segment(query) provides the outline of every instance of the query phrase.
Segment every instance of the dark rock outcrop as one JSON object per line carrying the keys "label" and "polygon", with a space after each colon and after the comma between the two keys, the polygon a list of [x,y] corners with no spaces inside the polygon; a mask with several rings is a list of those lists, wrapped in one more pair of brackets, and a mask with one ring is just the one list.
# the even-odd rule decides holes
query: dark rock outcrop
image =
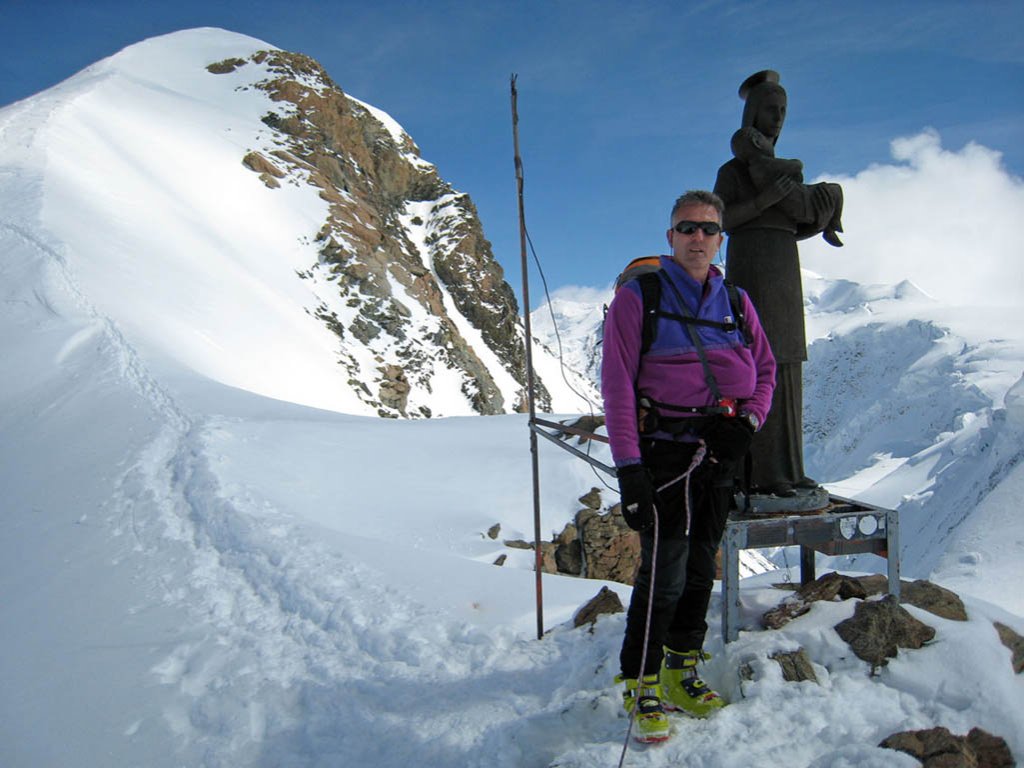
{"label": "dark rock outcrop", "polygon": [[[320,303],[309,311],[338,336],[338,362],[345,367],[355,393],[382,416],[428,417],[434,414],[428,403],[441,371],[454,371],[461,380],[460,391],[475,412],[492,415],[519,408],[525,395],[525,348],[516,299],[492,253],[471,198],[452,189],[421,156],[412,139],[375,110],[346,95],[315,60],[300,54],[272,50],[210,64],[207,68],[213,74],[229,73],[250,65],[254,80],[249,87],[265,91],[276,106],[263,117],[266,135],[262,146],[251,148],[241,160],[268,186],[313,186],[327,205],[325,220],[315,236],[320,258],[299,276],[313,282]],[[484,361],[484,351],[520,386],[517,392],[503,394],[493,371]],[[459,329],[470,325],[488,350],[473,346]],[[539,410],[549,407],[550,397],[539,381],[535,394]]]}
{"label": "dark rock outcrop", "polygon": [[888,596],[879,600],[860,602],[856,607],[854,616],[838,624],[835,628],[840,637],[849,644],[855,655],[875,667],[887,665],[888,659],[896,656],[899,648],[917,649],[935,637],[935,630],[912,616],[892,598]]}
{"label": "dark rock outcrop", "polygon": [[[815,581],[801,587],[793,594],[763,615],[763,622],[767,628],[777,629],[810,610],[813,602],[821,600],[844,600],[853,598],[860,599],[887,593],[888,589],[888,578],[883,575],[855,577],[832,572],[824,575]],[[902,581],[900,603],[913,605],[942,618],[960,621],[967,621],[966,610],[962,601],[956,593],[925,580],[918,580],[913,582]]]}
{"label": "dark rock outcrop", "polygon": [[864,598],[868,594],[858,579],[834,572],[824,575],[813,582],[800,587],[795,594],[782,601],[779,606],[768,611],[762,616],[766,628],[779,629],[793,619],[809,611],[813,602],[822,600],[829,601],[836,599]]}
{"label": "dark rock outcrop", "polygon": [[769,658],[777,662],[781,668],[784,680],[791,682],[813,681],[817,684],[818,680],[806,651],[801,648],[796,651],[788,652],[778,652],[771,654]]}
{"label": "dark rock outcrop", "polygon": [[1024,638],[1008,626],[999,622],[994,622],[994,626],[998,634],[1001,643],[1011,651],[1011,662],[1013,670],[1016,674],[1024,673]]}
{"label": "dark rock outcrop", "polygon": [[[926,580],[916,580],[912,582],[901,581],[901,602],[910,604],[943,618],[965,622],[968,618],[964,604],[956,593]],[[882,594],[888,591],[887,577],[882,575],[859,577],[858,581],[869,595]]]}
{"label": "dark rock outcrop", "polygon": [[573,618],[573,625],[577,628],[586,624],[594,624],[600,615],[613,614],[624,612],[624,608],[618,595],[607,587],[602,587],[598,594],[579,609]]}
{"label": "dark rock outcrop", "polygon": [[586,570],[585,575],[589,578],[603,579],[628,584],[633,584],[640,557],[639,536],[627,526],[619,510],[619,505],[615,505],[607,514],[591,509],[584,509],[577,513],[575,525],[579,532]]}
{"label": "dark rock outcrop", "polygon": [[899,751],[909,754],[922,762],[923,768],[1011,768],[1016,765],[1009,747],[1003,738],[990,734],[979,728],[974,728],[965,736],[954,735],[947,728],[938,727],[929,729],[896,733],[883,740],[878,746]]}
{"label": "dark rock outcrop", "polygon": [[[600,489],[594,488],[578,500],[585,507],[576,513],[574,522],[570,523],[549,542],[542,542],[543,571],[629,584],[633,583],[640,556],[639,536],[624,523],[618,503],[607,511],[601,509]],[[533,543],[520,540],[505,540],[505,545],[512,548],[534,549]]]}

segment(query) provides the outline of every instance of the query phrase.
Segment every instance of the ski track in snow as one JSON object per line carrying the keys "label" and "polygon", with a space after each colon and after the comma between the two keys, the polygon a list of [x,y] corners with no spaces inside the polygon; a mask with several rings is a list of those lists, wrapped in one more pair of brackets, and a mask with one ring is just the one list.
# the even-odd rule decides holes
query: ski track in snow
{"label": "ski track in snow", "polygon": [[[186,702],[172,722],[190,742],[224,756],[223,764],[332,765],[338,760],[374,760],[376,765],[525,765],[533,762],[514,745],[516,732],[531,732],[531,718],[542,727],[546,710],[574,709],[576,699],[609,697],[605,679],[597,679],[594,655],[607,651],[590,639],[591,653],[569,663],[579,653],[578,634],[557,633],[549,643],[528,642],[504,632],[487,634],[469,625],[444,622],[394,589],[380,586],[377,574],[314,542],[277,509],[246,510],[244,501],[224,499],[204,457],[203,430],[192,429],[180,434],[166,429],[130,474],[135,490],[123,498],[125,508],[156,500],[167,528],[150,534],[175,539],[187,547],[189,583],[167,597],[190,605],[197,622],[209,628],[209,635],[199,643],[182,645],[154,670],[164,684],[177,686]],[[222,744],[222,735],[249,733],[249,744]],[[579,733],[565,733],[546,748],[566,747]],[[533,744],[535,760],[545,745]],[[499,746],[507,760],[494,759]]]}

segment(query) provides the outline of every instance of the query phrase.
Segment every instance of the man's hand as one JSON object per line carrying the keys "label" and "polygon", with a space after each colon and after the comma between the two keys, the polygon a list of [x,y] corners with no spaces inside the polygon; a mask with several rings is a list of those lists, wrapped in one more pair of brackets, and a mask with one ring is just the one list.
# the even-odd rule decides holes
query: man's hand
{"label": "man's hand", "polygon": [[743,459],[749,448],[753,437],[754,431],[753,425],[745,418],[730,417],[732,418],[719,417],[715,419],[705,431],[703,436],[708,449],[712,457],[722,463],[733,464]]}
{"label": "man's hand", "polygon": [[624,520],[631,529],[638,531],[648,530],[654,523],[654,493],[653,480],[648,470],[640,463],[619,468],[617,474],[621,497],[621,509]]}

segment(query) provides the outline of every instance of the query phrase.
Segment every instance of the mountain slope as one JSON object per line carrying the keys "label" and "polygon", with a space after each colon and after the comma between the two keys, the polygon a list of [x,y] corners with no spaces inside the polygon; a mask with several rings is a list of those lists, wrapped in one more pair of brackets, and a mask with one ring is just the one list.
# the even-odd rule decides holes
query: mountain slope
{"label": "mountain slope", "polygon": [[[59,85],[0,113],[6,170],[5,197],[30,183],[38,191],[24,218],[2,215],[3,225],[49,240],[100,312],[111,319],[153,364],[185,367],[231,385],[287,400],[350,413],[413,417],[510,412],[523,407],[524,354],[515,298],[490,250],[469,197],[452,189],[420,155],[411,138],[384,112],[347,96],[313,60],[240,35],[208,29],[176,33],[132,46]],[[550,409],[552,395],[539,383],[539,407]],[[568,389],[555,381],[556,405]]]}

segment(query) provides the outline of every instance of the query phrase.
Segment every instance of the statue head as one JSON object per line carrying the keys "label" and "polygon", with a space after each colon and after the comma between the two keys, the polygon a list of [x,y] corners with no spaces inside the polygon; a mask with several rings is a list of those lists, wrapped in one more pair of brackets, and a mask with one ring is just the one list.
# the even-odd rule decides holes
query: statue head
{"label": "statue head", "polygon": [[774,146],[785,122],[787,103],[786,90],[780,85],[778,73],[772,70],[763,70],[747,78],[739,88],[739,95],[745,102],[742,118],[742,128],[753,127],[767,137]]}

